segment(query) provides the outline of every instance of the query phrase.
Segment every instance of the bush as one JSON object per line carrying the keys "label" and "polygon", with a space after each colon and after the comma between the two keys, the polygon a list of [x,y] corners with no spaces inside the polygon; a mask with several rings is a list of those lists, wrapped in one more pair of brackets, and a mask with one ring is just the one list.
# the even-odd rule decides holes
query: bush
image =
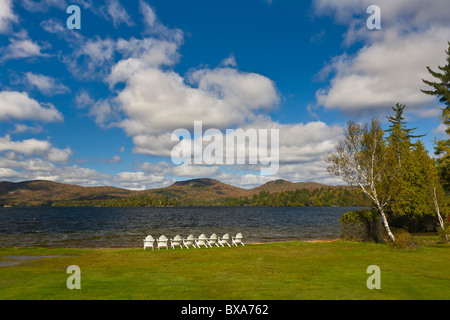
{"label": "bush", "polygon": [[393,248],[404,249],[415,249],[419,248],[419,246],[412,236],[411,235],[411,234],[404,230],[402,230],[397,234],[395,235],[396,239],[397,240],[392,243]]}
{"label": "bush", "polygon": [[348,212],[343,214],[339,220],[341,224],[341,238],[345,240],[355,241],[376,242],[382,242],[384,237],[383,232],[384,229],[381,222],[378,212],[373,210],[363,209],[364,210],[354,211]]}
{"label": "bush", "polygon": [[438,232],[438,234],[440,241],[446,243],[450,241],[450,223],[446,222],[444,222],[444,229],[440,228]]}

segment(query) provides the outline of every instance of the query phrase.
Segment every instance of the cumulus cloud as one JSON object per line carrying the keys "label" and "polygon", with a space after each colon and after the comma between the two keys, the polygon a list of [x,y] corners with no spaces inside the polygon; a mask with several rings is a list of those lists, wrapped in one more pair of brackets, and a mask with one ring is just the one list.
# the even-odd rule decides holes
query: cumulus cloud
{"label": "cumulus cloud", "polygon": [[6,33],[10,32],[11,28],[11,24],[15,22],[18,22],[18,18],[14,13],[12,7],[13,3],[12,0],[0,0],[0,33]]}
{"label": "cumulus cloud", "polygon": [[112,177],[111,175],[101,173],[93,169],[87,168],[81,168],[75,165],[69,165],[54,163],[49,159],[43,159],[35,156],[24,159],[18,156],[2,156],[0,153],[0,180],[6,179],[10,181],[39,180],[47,180],[56,182],[86,186],[111,185],[113,184]]}
{"label": "cumulus cloud", "polygon": [[[412,27],[417,26],[426,27],[433,24],[437,24],[448,25],[448,0],[436,0],[431,3],[418,0],[399,0],[395,1],[385,0],[379,0],[375,3],[380,7],[382,16],[383,25],[389,26],[401,24],[405,27]],[[347,25],[351,20],[358,19],[364,21],[364,28],[366,20],[369,16],[365,11],[370,5],[374,4],[372,0],[342,0],[338,1],[330,0],[313,0],[313,8],[316,15],[329,16],[333,16],[338,23]]]}
{"label": "cumulus cloud", "polygon": [[372,2],[348,0],[341,1],[316,0],[314,6],[317,15],[332,15],[337,22],[349,26],[343,43],[349,45],[359,40],[363,43],[362,47],[353,54],[344,53],[333,58],[320,73],[324,78],[329,77],[330,85],[317,91],[316,95],[318,104],[330,109],[336,109],[352,113],[359,113],[390,110],[392,106],[399,102],[410,106],[413,111],[433,104],[433,98],[420,92],[423,87],[422,79],[430,79],[426,66],[434,68],[445,63],[445,52],[450,34],[450,27],[445,12],[448,12],[448,1],[440,0],[429,3],[421,1],[380,1],[376,4],[381,8],[382,30],[369,31],[364,24],[368,16],[364,11]]}
{"label": "cumulus cloud", "polygon": [[37,57],[48,57],[49,55],[41,51],[47,46],[42,46],[36,42],[29,38],[28,33],[23,30],[13,35],[15,36],[10,37],[8,46],[0,47],[0,56],[1,54],[0,62],[4,62],[8,60],[24,59],[28,58]]}
{"label": "cumulus cloud", "polygon": [[31,120],[47,122],[59,121],[63,121],[63,116],[53,105],[49,104],[45,106],[42,105],[37,101],[29,97],[26,92],[6,91],[2,91],[0,94],[0,121],[15,119],[20,120]]}
{"label": "cumulus cloud", "polygon": [[0,152],[10,151],[18,154],[22,154],[26,156],[31,156],[40,155],[46,157],[47,160],[54,162],[64,162],[68,160],[72,153],[70,148],[63,149],[59,149],[52,146],[50,142],[46,140],[38,140],[34,138],[21,141],[12,141],[9,135],[4,136],[6,137],[0,137]]}
{"label": "cumulus cloud", "polygon": [[20,175],[20,173],[16,171],[9,168],[1,168],[0,166],[0,178],[12,178]]}
{"label": "cumulus cloud", "polygon": [[317,91],[317,102],[329,109],[339,109],[351,112],[356,112],[367,109],[390,109],[397,101],[416,108],[432,103],[433,98],[423,94],[420,90],[423,86],[422,79],[430,79],[426,66],[435,67],[444,63],[444,53],[447,45],[446,41],[450,38],[450,28],[432,28],[420,33],[400,34],[395,30],[385,30],[383,40],[365,46],[352,56],[346,54],[336,57],[327,68],[333,75],[329,88]]}
{"label": "cumulus cloud", "polygon": [[[172,130],[183,128],[192,132],[195,121],[202,121],[203,130],[214,128],[224,132],[230,128],[256,129],[278,128],[280,133],[280,163],[297,167],[297,171],[303,173],[303,178],[298,174],[294,175],[300,180],[310,177],[315,179],[327,177],[326,166],[322,160],[325,153],[332,150],[343,129],[338,126],[329,126],[319,121],[308,123],[288,124],[279,124],[268,117],[267,113],[276,109],[281,100],[275,84],[271,79],[259,74],[239,70],[234,54],[227,57],[216,67],[205,67],[192,69],[183,76],[172,69],[181,58],[178,51],[183,41],[177,30],[164,29],[164,33],[142,38],[118,39],[112,46],[121,57],[111,68],[106,80],[112,90],[121,84],[114,97],[98,101],[90,109],[90,115],[94,117],[98,125],[104,127],[117,126],[122,128],[132,139],[134,146],[133,152],[147,155],[169,157],[175,144],[171,138]],[[251,186],[269,181],[277,177],[289,179],[293,176],[291,171],[271,177],[260,177],[259,172],[261,165],[191,165],[187,164],[177,165],[168,161],[155,164],[145,163],[139,171],[121,173],[115,176],[114,181],[123,185],[129,182],[128,187],[141,189],[146,186],[162,185],[177,178],[214,177],[233,184]],[[160,23],[151,7],[141,0],[141,12],[148,26]]]}
{"label": "cumulus cloud", "polygon": [[[70,35],[61,23],[53,19],[45,20],[40,24],[43,29],[67,41],[69,51],[62,50],[59,57],[75,77],[82,80],[103,80],[109,87],[112,94],[95,101],[86,90],[80,90],[75,98],[76,107],[88,109],[88,113],[101,128],[120,127],[132,139],[135,153],[164,157],[170,157],[174,143],[171,138],[172,131],[181,127],[192,131],[195,121],[202,121],[203,129],[216,128],[225,134],[226,129],[236,128],[251,129],[278,129],[280,134],[279,159],[281,166],[276,176],[260,176],[261,164],[199,165],[174,165],[170,160],[153,163],[147,162],[140,165],[136,171],[120,172],[114,175],[103,174],[91,169],[66,165],[72,154],[70,148],[63,149],[55,148],[49,141],[33,139],[13,142],[9,136],[3,138],[3,152],[0,156],[0,167],[11,169],[3,174],[16,177],[19,172],[22,179],[46,179],[60,182],[87,185],[114,185],[134,189],[142,189],[166,186],[180,178],[213,177],[229,184],[251,188],[277,178],[301,181],[329,181],[322,155],[331,150],[343,130],[337,126],[331,126],[319,121],[304,123],[282,124],[272,120],[267,114],[278,107],[281,99],[274,81],[263,75],[239,69],[236,57],[232,53],[215,67],[196,67],[183,74],[176,72],[175,67],[181,58],[180,49],[184,40],[182,30],[169,28],[162,24],[152,7],[143,0],[139,0],[139,8],[145,29],[141,38],[115,39],[107,37],[85,38],[82,34]],[[52,106],[40,104],[25,93],[12,92],[11,101],[23,100],[22,111],[14,115],[10,109],[0,110],[0,119],[47,121],[61,121],[63,116]],[[89,1],[84,1],[85,7],[111,20],[116,27],[135,23],[117,0],[109,0],[101,10],[96,12]],[[55,79],[28,72],[26,80],[44,93],[57,92]],[[22,49],[23,56],[42,55],[42,48],[24,34],[13,41],[29,41],[29,49]],[[116,163],[122,161],[118,155],[103,162]],[[29,127],[17,127],[17,131],[31,132]],[[338,68],[330,64],[330,71],[337,73]],[[15,43],[10,41],[11,53]],[[31,1],[28,9],[33,11]]]}

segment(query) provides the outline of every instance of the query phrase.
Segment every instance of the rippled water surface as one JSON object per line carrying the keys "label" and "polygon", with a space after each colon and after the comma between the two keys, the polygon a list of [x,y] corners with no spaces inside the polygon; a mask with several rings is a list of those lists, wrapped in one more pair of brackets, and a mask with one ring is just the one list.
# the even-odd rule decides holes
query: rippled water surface
{"label": "rippled water surface", "polygon": [[226,233],[233,235],[239,232],[243,233],[245,243],[296,240],[322,240],[339,238],[340,226],[338,220],[342,213],[358,209],[351,207],[211,207],[123,208],[73,207],[68,208],[46,207],[35,208],[0,208],[0,247],[22,247],[29,246],[52,247],[141,247],[145,235],[151,235],[155,238],[163,234],[170,238],[178,234],[182,236],[193,234],[197,237],[202,233],[208,236],[214,233],[220,236]]}

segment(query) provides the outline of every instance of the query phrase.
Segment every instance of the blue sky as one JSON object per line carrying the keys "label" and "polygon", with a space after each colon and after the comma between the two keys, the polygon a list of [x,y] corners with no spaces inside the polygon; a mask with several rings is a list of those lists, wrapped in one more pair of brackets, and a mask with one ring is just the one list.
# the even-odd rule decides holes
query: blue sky
{"label": "blue sky", "polygon": [[[428,134],[422,139],[432,154],[434,139],[442,136],[443,129],[439,122],[440,107],[436,100],[419,91],[425,88],[420,79],[430,79],[425,67],[437,68],[445,63],[445,51],[450,38],[449,1],[439,0],[430,2],[405,0],[394,1],[381,0],[376,3],[381,9],[381,30],[369,30],[366,26],[367,8],[373,2],[351,0],[335,1],[255,0],[237,1],[197,0],[67,1],[61,0],[0,0],[0,180],[15,181],[41,179],[84,185],[110,185],[134,189],[143,189],[167,186],[177,180],[205,177],[215,178],[230,184],[247,188],[280,178],[292,181],[313,181],[332,184],[343,183],[328,175],[323,158],[335,145],[349,119],[363,122],[377,115],[384,123],[396,102],[406,104],[408,125],[418,128],[416,134]],[[258,165],[174,164],[170,157],[174,144],[170,135],[177,128],[192,130],[195,121],[202,121],[205,128],[215,128],[223,132],[232,128],[279,129],[279,170],[273,176],[261,176]],[[81,29],[68,30],[66,8],[72,4],[80,6]]]}

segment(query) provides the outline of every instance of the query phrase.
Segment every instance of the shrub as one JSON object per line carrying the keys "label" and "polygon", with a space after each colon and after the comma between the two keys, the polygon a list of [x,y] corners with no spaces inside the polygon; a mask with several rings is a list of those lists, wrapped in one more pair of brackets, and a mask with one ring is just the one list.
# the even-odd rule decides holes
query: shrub
{"label": "shrub", "polygon": [[450,223],[446,222],[444,222],[444,229],[440,228],[438,232],[438,234],[440,241],[446,243],[450,241]]}
{"label": "shrub", "polygon": [[354,211],[348,212],[343,214],[339,220],[341,224],[341,238],[345,240],[356,241],[377,242],[381,242],[383,239],[383,231],[384,229],[381,223],[380,217],[378,213],[373,210],[363,209],[364,210]]}
{"label": "shrub", "polygon": [[392,245],[394,248],[403,249],[416,249],[420,246],[418,244],[411,235],[411,234],[404,230],[401,230],[396,236],[396,241],[393,242]]}

